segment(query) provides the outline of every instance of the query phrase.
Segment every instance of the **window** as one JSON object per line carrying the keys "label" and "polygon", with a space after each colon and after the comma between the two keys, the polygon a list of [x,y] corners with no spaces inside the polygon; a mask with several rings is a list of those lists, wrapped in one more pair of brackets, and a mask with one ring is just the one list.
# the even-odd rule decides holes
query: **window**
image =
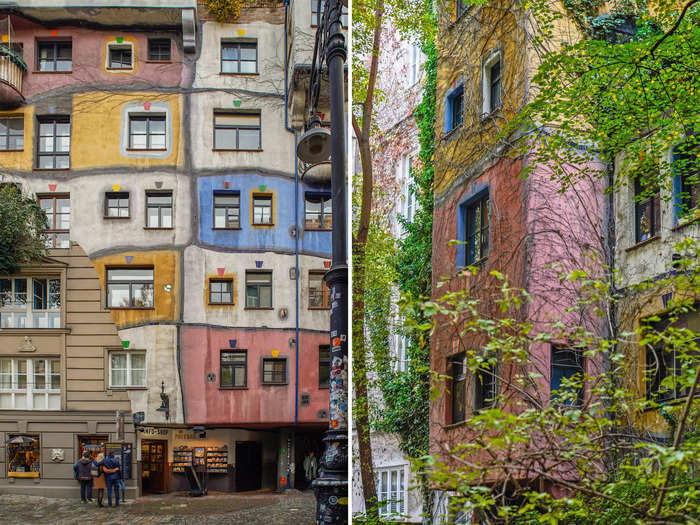
{"label": "window", "polygon": [[329,388],[330,374],[330,345],[319,345],[319,388]]}
{"label": "window", "polygon": [[0,282],[0,328],[61,328],[61,284],[58,278],[22,277],[1,277]]}
{"label": "window", "polygon": [[402,182],[402,188],[403,208],[402,213],[408,222],[412,222],[414,218],[416,205],[415,196],[411,190],[411,184],[412,180],[411,175],[411,171],[413,163],[413,156],[406,155],[401,158],[400,165],[400,179]]}
{"label": "window", "polygon": [[[319,9],[319,4],[318,0],[311,0],[312,27],[317,27],[321,23],[325,3],[324,0],[320,0],[320,12]],[[343,5],[341,13],[341,24],[343,28],[348,28],[348,8]]]}
{"label": "window", "polygon": [[0,358],[0,409],[41,410],[61,410],[60,401],[61,375],[60,360],[56,358],[28,359]]}
{"label": "window", "polygon": [[489,249],[489,195],[487,193],[468,205],[466,209],[466,256],[465,265],[471,265],[480,263],[488,257]]}
{"label": "window", "polygon": [[637,177],[634,184],[635,196],[635,234],[637,243],[642,242],[659,234],[660,228],[660,197],[658,184],[654,183],[650,185],[644,182],[641,177]]}
{"label": "window", "polygon": [[209,304],[233,304],[233,279],[211,279],[209,282]]}
{"label": "window", "polygon": [[332,229],[332,198],[330,193],[305,193],[305,229],[310,230],[328,230]]}
{"label": "window", "polygon": [[[395,362],[394,367],[395,371],[402,372],[406,371],[407,365],[407,350],[409,342],[409,337],[401,333],[397,333],[395,336],[395,343],[396,349]],[[403,318],[400,322],[403,324]]]}
{"label": "window", "polygon": [[[582,380],[584,372],[584,358],[581,352],[567,347],[559,347],[553,345],[551,351],[551,363],[550,398],[555,401],[558,396],[557,391],[562,391],[566,390],[562,385],[562,380]],[[577,389],[575,405],[579,406],[583,406],[584,390],[582,384],[581,388]],[[575,403],[570,400],[566,400],[564,404],[571,405]]]}
{"label": "window", "polygon": [[495,406],[497,394],[497,387],[496,368],[491,366],[486,365],[476,371],[474,378],[475,383],[474,388],[474,410],[479,410],[489,408]]}
{"label": "window", "polygon": [[153,268],[107,268],[107,308],[153,308],[154,278],[154,272]]}
{"label": "window", "polygon": [[236,387],[243,388],[247,386],[247,350],[222,350],[220,354],[220,371],[221,387],[227,388]]}
{"label": "window", "polygon": [[247,74],[253,74],[257,73],[257,42],[244,41],[234,41],[230,42],[222,42],[221,47],[221,73]]}
{"label": "window", "polygon": [[[646,394],[648,398],[658,402],[664,402],[684,398],[688,395],[690,388],[682,385],[677,382],[684,367],[693,367],[693,361],[697,361],[697,356],[692,355],[687,347],[682,348],[680,344],[672,346],[665,345],[663,339],[651,344],[647,344],[646,353]],[[700,345],[700,319],[700,315],[696,312],[691,312],[677,316],[678,320],[671,326],[675,330],[690,330],[695,336],[694,340],[696,345]],[[663,332],[669,328],[670,320],[667,316],[660,321],[651,324],[650,328],[659,333]],[[664,380],[672,381],[672,385],[663,384]],[[683,337],[683,333],[678,334]]]}
{"label": "window", "polygon": [[40,435],[14,435],[7,436],[10,438],[7,443],[8,471],[7,477],[32,478],[39,478],[41,470],[41,456]]}
{"label": "window", "polygon": [[253,225],[273,225],[272,214],[272,195],[264,195],[253,195]]}
{"label": "window", "polygon": [[41,41],[37,43],[37,69],[41,72],[68,72],[72,71],[72,42],[68,41]]}
{"label": "window", "polygon": [[23,150],[24,144],[24,120],[22,116],[17,118],[4,118],[0,119],[0,151],[16,151]]}
{"label": "window", "polygon": [[146,352],[115,350],[109,352],[109,382],[110,388],[146,388]]}
{"label": "window", "polygon": [[326,309],[330,308],[330,291],[324,279],[325,272],[310,271],[309,274],[309,309]]}
{"label": "window", "polygon": [[232,150],[261,150],[261,118],[260,113],[227,112],[217,112],[214,116],[214,150]]}
{"label": "window", "polygon": [[43,232],[46,236],[46,244],[48,248],[70,248],[70,197],[66,194],[60,194],[58,195],[42,195],[38,196],[40,206],[47,218],[47,229]]}
{"label": "window", "polygon": [[451,423],[454,424],[465,420],[466,412],[466,361],[465,354],[461,353],[452,357],[449,362],[450,366],[451,384]]}
{"label": "window", "polygon": [[463,98],[464,88],[462,84],[448,94],[446,104],[445,127],[445,132],[448,132],[461,125],[463,118]]}
{"label": "window", "polygon": [[238,192],[219,192],[215,191],[213,197],[213,218],[214,222],[213,227],[216,229],[236,229],[240,227],[240,196]]}
{"label": "window", "polygon": [[168,38],[148,38],[148,60],[156,62],[167,62],[171,60],[171,40]]}
{"label": "window", "polygon": [[130,209],[129,192],[105,192],[105,218],[126,218],[130,217]]}
{"label": "window", "polygon": [[266,271],[262,272],[258,271],[246,271],[246,308],[272,308],[272,272]]}
{"label": "window", "polygon": [[410,83],[414,84],[420,80],[421,76],[421,66],[424,60],[424,56],[421,49],[420,45],[416,44],[411,44],[409,48],[409,67]]}
{"label": "window", "polygon": [[154,192],[156,191],[148,191],[146,194],[146,224],[147,228],[161,228],[168,229],[173,227],[173,204],[172,191]]}
{"label": "window", "polygon": [[456,0],[456,19],[460,18],[462,14],[463,14],[467,11],[469,7],[465,1],[466,0]]}
{"label": "window", "polygon": [[700,204],[700,158],[698,155],[698,148],[697,137],[692,136],[692,141],[690,138],[684,143],[675,148],[673,154],[673,167],[677,174],[675,184],[675,190],[676,217],[693,218],[693,212],[697,209]]}
{"label": "window", "polygon": [[286,384],[287,380],[286,373],[287,375],[287,362],[286,358],[263,358],[262,362],[263,370],[263,384]]}
{"label": "window", "polygon": [[166,116],[161,114],[144,116],[134,115],[129,115],[129,149],[136,150],[167,150],[166,133]]}
{"label": "window", "polygon": [[406,491],[407,487],[405,476],[405,466],[401,466],[385,469],[378,469],[376,473],[377,481],[377,494],[380,516],[394,516],[398,517],[404,514],[406,509],[405,504],[407,497]]}
{"label": "window", "polygon": [[482,97],[483,101],[482,114],[487,115],[499,108],[502,104],[502,64],[500,50],[490,54],[484,61],[482,71]]}
{"label": "window", "polygon": [[37,165],[38,169],[69,169],[70,165],[70,148],[71,138],[70,121],[69,117],[59,117],[53,118],[41,117],[38,119],[39,125],[39,142],[37,150]]}
{"label": "window", "polygon": [[108,50],[109,56],[108,69],[118,69],[129,70],[133,69],[133,53],[131,45],[109,45]]}

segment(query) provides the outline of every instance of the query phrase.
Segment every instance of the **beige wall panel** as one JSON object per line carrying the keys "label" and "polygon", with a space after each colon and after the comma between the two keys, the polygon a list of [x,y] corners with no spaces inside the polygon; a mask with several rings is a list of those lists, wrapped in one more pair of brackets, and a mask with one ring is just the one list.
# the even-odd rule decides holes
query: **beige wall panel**
{"label": "beige wall panel", "polygon": [[[73,476],[73,469],[72,465],[74,461],[68,462],[67,460],[62,463],[55,463],[51,462],[48,455],[46,455],[46,459],[42,458],[42,468],[41,477],[48,479],[65,479]],[[75,481],[76,490],[79,491],[79,484]],[[77,491],[76,495],[80,493]]]}
{"label": "beige wall panel", "polygon": [[[17,428],[17,423],[14,421],[0,421],[0,432],[16,432],[18,427]],[[5,440],[3,438],[3,444]]]}
{"label": "beige wall panel", "polygon": [[[131,407],[130,400],[117,401],[109,400],[107,401],[71,401],[66,403],[66,409],[71,410],[122,410],[129,411]],[[99,424],[98,429],[99,431]]]}
{"label": "beige wall panel", "polygon": [[128,401],[128,395],[126,391],[109,392],[111,391],[99,392],[69,391],[66,398],[69,401],[86,401],[90,402],[95,401],[109,401],[111,400],[116,402],[121,401]]}
{"label": "beige wall panel", "polygon": [[66,356],[69,358],[92,358],[103,357],[104,351],[102,347],[85,346],[83,347],[68,347],[66,351]]}
{"label": "beige wall panel", "polygon": [[69,279],[67,282],[67,290],[101,290],[100,282],[95,279]]}
{"label": "beige wall panel", "polygon": [[74,432],[87,432],[87,423],[75,421],[55,422],[29,421],[27,425],[27,433],[36,433],[44,431],[63,432],[71,433]]}
{"label": "beige wall panel", "polygon": [[95,290],[74,290],[68,289],[66,295],[66,299],[69,303],[72,301],[95,301],[99,303],[101,296],[101,290],[93,289]]}
{"label": "beige wall panel", "polygon": [[67,336],[66,344],[69,346],[106,346],[108,347],[121,346],[121,341],[117,335],[109,336],[105,335],[101,336],[93,336],[71,335],[73,334]]}
{"label": "beige wall panel", "polygon": [[[32,344],[37,348],[35,354],[58,355],[62,354],[62,343],[61,345],[62,334],[48,335],[44,336],[32,334],[30,335]],[[9,354],[18,355],[17,348],[25,342],[24,338],[26,334],[17,335],[3,334],[0,344],[0,354]],[[24,354],[31,356],[32,354]]]}
{"label": "beige wall panel", "polygon": [[67,387],[68,391],[98,391],[104,391],[104,380],[97,381],[83,380],[71,380]]}
{"label": "beige wall panel", "polygon": [[64,448],[71,448],[75,445],[72,433],[54,432],[43,432],[41,436],[44,444],[51,444],[51,448],[63,447]]}
{"label": "beige wall panel", "polygon": [[[113,324],[110,321],[110,324],[98,324],[94,323],[82,324],[75,324],[71,325],[71,335],[75,336],[84,335],[109,335],[112,331]],[[116,337],[116,330],[114,330],[114,334]]]}
{"label": "beige wall panel", "polygon": [[[83,313],[81,312],[89,313],[98,312],[102,311],[101,306],[98,300],[93,301],[74,301],[68,302],[66,306],[66,310],[68,314],[73,313]],[[111,313],[110,316],[111,319]]]}
{"label": "beige wall panel", "polygon": [[[97,275],[92,264],[88,267],[69,267],[67,271],[67,277],[69,281],[73,279],[92,279],[98,276]],[[74,258],[73,262],[77,262]]]}
{"label": "beige wall panel", "polygon": [[71,327],[72,333],[76,333],[75,329],[76,325],[85,324],[94,324],[109,325],[102,328],[106,334],[112,333],[112,327],[113,321],[111,313],[107,311],[102,312],[88,313],[69,313],[67,316],[67,322]]}
{"label": "beige wall panel", "polygon": [[[103,376],[103,370],[87,369],[77,368],[79,369],[67,369],[67,378],[69,381],[74,380],[102,380]],[[69,383],[68,390],[72,390]]]}
{"label": "beige wall panel", "polygon": [[102,370],[104,363],[104,359],[96,357],[85,357],[81,358],[68,358],[66,361],[66,369],[98,369]]}

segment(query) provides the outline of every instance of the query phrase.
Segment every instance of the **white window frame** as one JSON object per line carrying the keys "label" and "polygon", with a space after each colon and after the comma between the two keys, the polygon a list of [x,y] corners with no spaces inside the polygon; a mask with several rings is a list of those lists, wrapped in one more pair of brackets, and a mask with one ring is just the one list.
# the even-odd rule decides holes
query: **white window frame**
{"label": "white window frame", "polygon": [[[107,43],[105,61],[105,70],[109,73],[126,73],[134,71],[136,59],[134,46],[133,43],[126,41],[118,42],[114,40]],[[131,47],[131,68],[111,68],[110,55],[111,48],[126,49],[124,48]]]}
{"label": "white window frame", "polygon": [[424,55],[419,44],[408,44],[409,70],[409,80],[411,85],[414,85],[422,79],[422,74],[421,67],[424,62]]}
{"label": "white window frame", "polygon": [[[377,497],[379,503],[379,507],[378,511],[380,516],[397,518],[406,514],[407,510],[406,508],[408,499],[408,481],[407,464],[385,467],[375,468]],[[392,474],[396,474],[397,488],[394,492],[391,487]]]}
{"label": "white window frame", "polygon": [[393,365],[394,371],[401,372],[405,372],[407,369],[407,350],[409,338],[404,334],[400,332],[404,324],[404,318],[399,316],[394,320],[394,344]]}
{"label": "white window frame", "polygon": [[[11,292],[12,300],[10,305],[2,306],[2,298],[0,298],[0,328],[26,328],[42,330],[43,329],[54,329],[62,327],[61,299],[61,280],[60,276],[23,276],[0,276],[0,278],[10,280]],[[33,306],[34,302],[33,292],[35,280],[46,280],[48,285],[48,281],[55,280],[59,281],[59,290],[58,294],[59,308],[49,308],[51,302],[49,297],[46,310],[34,310]],[[18,278],[26,280],[27,284],[25,301],[24,305],[16,304],[15,297],[15,282]],[[58,321],[57,326],[49,326],[49,320],[57,317],[49,314],[58,314]],[[39,322],[42,318],[47,326],[35,326],[35,322]],[[24,326],[18,326],[19,320],[24,315]],[[47,289],[47,294],[50,294]]]}
{"label": "white window frame", "polygon": [[[51,379],[52,375],[58,375],[60,386],[61,380],[60,359],[57,355],[53,357],[37,358],[16,358],[6,357],[0,358],[0,361],[11,361],[11,370],[10,374],[11,386],[7,388],[0,387],[0,395],[4,397],[9,394],[11,400],[10,407],[2,407],[2,410],[6,409],[11,410],[46,410],[48,411],[61,409],[61,389],[47,388],[46,387],[51,385]],[[34,388],[34,366],[37,361],[45,361],[44,377],[45,383],[45,389]],[[19,388],[19,361],[26,361],[26,388]],[[35,398],[43,394],[46,408],[35,408]],[[17,401],[21,396],[25,396],[25,407],[17,407]],[[51,407],[49,402],[53,399],[58,399],[58,406]],[[52,362],[58,362],[58,371],[53,371]]]}
{"label": "white window frame", "polygon": [[[147,360],[146,351],[136,351],[110,350],[108,353],[108,381],[110,389],[144,388],[146,388],[148,383],[147,364]],[[117,385],[113,384],[112,354],[125,355],[127,359],[126,364],[126,369],[120,368],[116,370],[126,370],[126,385]],[[144,380],[143,385],[137,385],[133,384],[132,373],[134,369],[132,365],[132,355],[144,355],[144,368],[135,370],[144,370]]]}
{"label": "white window frame", "polygon": [[417,205],[416,196],[410,192],[410,187],[412,180],[410,170],[417,153],[418,152],[412,152],[402,156],[399,165],[399,179],[401,182],[401,212],[408,222],[413,222],[417,209]]}
{"label": "white window frame", "polygon": [[[482,117],[490,114],[502,106],[503,92],[503,69],[504,71],[503,57],[500,49],[495,49],[484,59],[482,66]],[[492,108],[491,93],[491,74],[493,65],[500,60],[501,94],[501,105]]]}

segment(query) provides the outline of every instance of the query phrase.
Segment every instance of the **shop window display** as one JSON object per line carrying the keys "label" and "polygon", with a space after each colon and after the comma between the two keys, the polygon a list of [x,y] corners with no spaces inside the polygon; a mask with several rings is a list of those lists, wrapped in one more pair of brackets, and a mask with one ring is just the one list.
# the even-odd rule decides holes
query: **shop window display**
{"label": "shop window display", "polygon": [[7,442],[8,464],[8,477],[36,478],[40,477],[40,439],[38,435],[11,435]]}

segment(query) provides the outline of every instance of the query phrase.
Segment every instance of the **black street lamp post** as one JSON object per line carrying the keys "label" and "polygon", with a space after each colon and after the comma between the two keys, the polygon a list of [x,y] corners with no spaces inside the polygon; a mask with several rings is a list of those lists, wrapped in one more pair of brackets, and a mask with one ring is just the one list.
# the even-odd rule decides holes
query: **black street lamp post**
{"label": "black street lamp post", "polygon": [[[302,137],[297,150],[301,159],[324,151],[327,146],[324,142],[330,139],[332,210],[332,266],[324,278],[331,292],[330,331],[331,348],[329,429],[324,439],[325,447],[320,466],[320,475],[313,483],[317,501],[317,525],[348,524],[348,336],[348,287],[346,201],[346,157],[344,83],[344,66],[347,54],[341,19],[343,6],[340,0],[325,0],[325,5],[318,0],[319,14],[323,4],[323,15],[317,31],[309,90],[309,103],[311,129]],[[330,137],[313,126],[318,124],[317,110],[324,58],[328,69],[331,127]]]}

